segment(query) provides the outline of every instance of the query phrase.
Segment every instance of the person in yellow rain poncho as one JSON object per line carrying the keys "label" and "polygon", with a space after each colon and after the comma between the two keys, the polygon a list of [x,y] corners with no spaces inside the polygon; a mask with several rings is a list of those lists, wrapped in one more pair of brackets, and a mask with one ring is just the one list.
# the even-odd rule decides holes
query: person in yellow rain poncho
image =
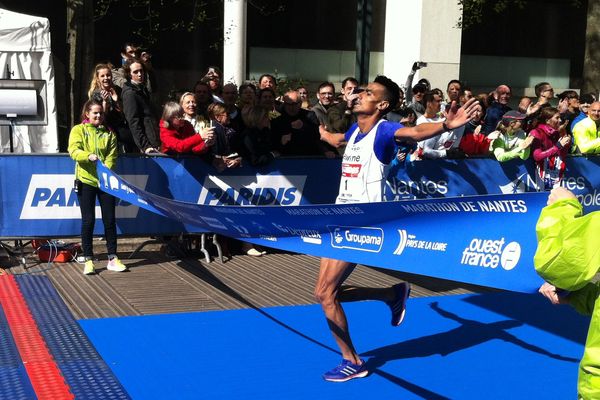
{"label": "person in yellow rain poncho", "polygon": [[541,286],[539,291],[554,304],[569,304],[582,314],[591,315],[591,320],[583,356],[579,366],[578,399],[600,399],[600,282],[592,281],[600,266],[600,211],[583,216],[583,208],[573,193],[562,187],[551,190],[547,206],[543,208],[536,226],[538,245],[534,258],[534,265],[537,272],[546,282]]}

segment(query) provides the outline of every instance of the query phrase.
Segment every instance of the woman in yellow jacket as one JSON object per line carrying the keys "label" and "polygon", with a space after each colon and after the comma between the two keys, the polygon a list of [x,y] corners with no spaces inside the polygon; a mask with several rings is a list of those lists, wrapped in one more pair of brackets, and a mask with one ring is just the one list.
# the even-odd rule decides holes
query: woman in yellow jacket
{"label": "woman in yellow jacket", "polygon": [[70,133],[68,150],[71,157],[76,161],[75,176],[75,186],[82,217],[82,240],[83,254],[85,258],[84,275],[94,274],[95,270],[93,259],[93,248],[92,244],[95,221],[95,206],[97,197],[100,204],[108,254],[108,270],[120,272],[126,271],[127,267],[119,260],[116,254],[117,248],[117,240],[115,214],[116,199],[111,195],[100,190],[96,170],[95,161],[100,160],[105,163],[107,167],[112,169],[115,165],[118,154],[117,149],[117,138],[115,134],[104,126],[104,112],[102,104],[94,100],[89,100],[84,105],[81,118],[83,123],[74,126]]}
{"label": "woman in yellow jacket", "polygon": [[548,206],[543,209],[536,226],[538,245],[534,258],[534,263],[537,273],[548,282],[540,287],[540,292],[554,304],[568,304],[584,315],[591,315],[591,320],[583,356],[579,366],[578,399],[600,399],[600,283],[592,280],[600,268],[600,247],[598,243],[598,232],[600,232],[600,212],[594,212],[583,216],[583,207],[573,193],[562,187],[557,187],[551,191],[548,201]]}

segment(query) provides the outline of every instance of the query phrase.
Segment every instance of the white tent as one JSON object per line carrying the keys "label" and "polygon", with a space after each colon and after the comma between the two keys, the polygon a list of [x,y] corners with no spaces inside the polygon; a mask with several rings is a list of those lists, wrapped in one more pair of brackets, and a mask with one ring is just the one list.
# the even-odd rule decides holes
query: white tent
{"label": "white tent", "polygon": [[[40,152],[51,153],[58,151],[57,121],[55,95],[55,79],[51,51],[50,26],[47,18],[27,15],[0,9],[0,78],[7,79],[7,70],[11,73],[10,79],[40,79],[46,81],[47,97],[47,126],[16,126],[13,136],[15,153],[21,153]],[[0,128],[0,153],[10,151],[9,138],[9,129],[6,125]]]}

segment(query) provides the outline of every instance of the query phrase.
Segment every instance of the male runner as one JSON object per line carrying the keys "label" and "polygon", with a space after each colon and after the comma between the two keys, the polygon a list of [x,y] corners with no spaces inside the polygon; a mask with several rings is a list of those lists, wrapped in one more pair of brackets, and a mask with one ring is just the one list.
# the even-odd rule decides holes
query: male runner
{"label": "male runner", "polygon": [[[359,96],[352,110],[357,117],[357,123],[352,125],[346,134],[328,132],[321,126],[321,139],[337,147],[347,143],[342,162],[342,174],[339,191],[336,203],[382,202],[388,166],[396,155],[396,140],[421,141],[446,131],[460,127],[472,119],[474,113],[480,106],[473,98],[460,108],[453,102],[444,122],[426,123],[413,127],[404,127],[400,124],[383,120],[383,116],[397,104],[399,97],[399,88],[397,84],[385,76],[378,76]],[[389,288],[365,288],[341,286],[357,264],[340,260],[321,258],[320,269],[315,289],[315,295],[323,308],[329,328],[341,351],[343,359],[340,365],[325,373],[323,377],[326,381],[340,382],[367,376],[368,372],[364,361],[360,359],[352,343],[346,317],[340,301],[354,301],[370,299],[385,301],[391,309],[393,326],[398,326],[404,318],[406,300],[410,293],[409,283],[401,283]],[[357,164],[360,170],[356,174]]]}

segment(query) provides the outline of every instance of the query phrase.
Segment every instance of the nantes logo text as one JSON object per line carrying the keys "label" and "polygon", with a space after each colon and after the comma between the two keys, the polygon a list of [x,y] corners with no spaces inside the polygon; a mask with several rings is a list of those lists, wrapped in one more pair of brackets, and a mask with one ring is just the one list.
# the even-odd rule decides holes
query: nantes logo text
{"label": "nantes logo text", "polygon": [[221,176],[223,177],[209,176],[206,178],[198,200],[198,204],[210,205],[300,205],[305,182],[306,176],[259,175],[258,175],[256,176]]}
{"label": "nantes logo text", "polygon": [[506,270],[511,270],[517,266],[521,253],[521,247],[519,243],[513,241],[505,245],[505,238],[497,240],[474,238],[466,248],[462,252],[461,264],[491,268],[495,268],[499,265]]}

